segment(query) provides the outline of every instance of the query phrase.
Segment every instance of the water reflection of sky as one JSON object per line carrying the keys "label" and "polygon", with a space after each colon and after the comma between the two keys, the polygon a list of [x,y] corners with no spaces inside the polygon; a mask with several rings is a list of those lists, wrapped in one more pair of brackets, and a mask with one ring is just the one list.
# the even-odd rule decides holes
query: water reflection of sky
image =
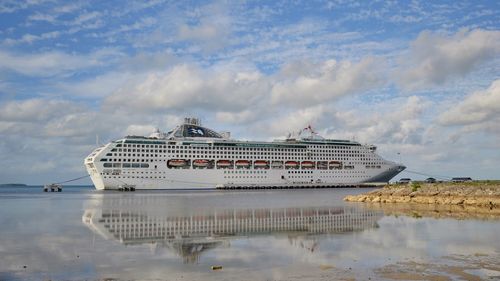
{"label": "water reflection of sky", "polygon": [[[44,194],[31,190],[16,194],[3,191],[0,195],[0,279],[38,280],[43,279],[93,279],[102,278],[147,279],[185,278],[190,279],[216,279],[239,276],[243,279],[281,278],[294,268],[307,271],[324,264],[346,269],[351,267],[358,277],[368,276],[370,270],[388,264],[407,260],[439,262],[443,256],[485,254],[498,255],[500,223],[496,221],[465,220],[380,216],[380,213],[364,209],[362,205],[345,203],[340,199],[346,194],[365,190],[334,190],[253,192],[99,193],[82,190],[78,192],[66,191],[60,194]],[[272,213],[276,218],[258,231],[246,231],[212,235],[179,236],[169,240],[138,235],[138,239],[125,240],[116,238],[102,225],[93,226],[84,220],[87,215],[92,214],[95,224],[99,224],[98,220],[111,212],[115,214],[131,214],[139,217],[138,222],[164,221],[195,216],[201,224],[214,219],[214,214],[241,216],[254,212],[264,218]],[[294,224],[288,223],[288,227],[279,228],[279,223],[286,224],[286,219],[277,217],[288,211]],[[210,270],[210,265],[222,265],[225,270],[215,273]],[[185,260],[190,252],[195,252],[196,258]],[[297,218],[299,210],[309,218]],[[352,216],[365,214],[361,220],[357,216],[353,223]],[[344,224],[338,224],[339,216],[343,216]],[[185,254],[180,253],[180,243],[184,246]]]}

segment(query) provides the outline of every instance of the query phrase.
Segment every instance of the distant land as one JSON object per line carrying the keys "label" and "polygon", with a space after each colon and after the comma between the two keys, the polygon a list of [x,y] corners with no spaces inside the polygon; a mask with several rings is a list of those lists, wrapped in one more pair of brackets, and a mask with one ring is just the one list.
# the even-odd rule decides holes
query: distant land
{"label": "distant land", "polygon": [[18,183],[8,183],[6,184],[0,184],[0,187],[24,187],[28,186],[26,184]]}

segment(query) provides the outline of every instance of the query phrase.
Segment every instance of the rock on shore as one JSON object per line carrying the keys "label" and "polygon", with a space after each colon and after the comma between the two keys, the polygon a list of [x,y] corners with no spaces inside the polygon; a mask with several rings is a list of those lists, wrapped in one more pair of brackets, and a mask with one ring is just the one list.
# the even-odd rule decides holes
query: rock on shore
{"label": "rock on shore", "polygon": [[494,208],[500,207],[500,183],[496,182],[492,183],[488,182],[473,182],[469,183],[437,183],[431,184],[421,183],[385,185],[385,187],[363,194],[355,195],[351,195],[344,198],[345,201],[356,202],[387,203],[411,203],[434,204],[461,205],[480,206]]}

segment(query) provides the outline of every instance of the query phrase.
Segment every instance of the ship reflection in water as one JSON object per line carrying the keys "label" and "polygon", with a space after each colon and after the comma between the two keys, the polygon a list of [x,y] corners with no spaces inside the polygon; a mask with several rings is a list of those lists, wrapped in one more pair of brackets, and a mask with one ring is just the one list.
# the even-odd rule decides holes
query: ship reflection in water
{"label": "ship reflection in water", "polygon": [[322,237],[338,233],[356,232],[378,227],[377,222],[382,216],[381,212],[343,206],[339,207],[317,206],[281,206],[276,208],[261,206],[252,208],[230,207],[207,207],[207,208],[196,206],[200,198],[196,198],[184,207],[181,201],[173,203],[167,196],[121,196],[113,197],[96,195],[98,204],[85,210],[82,220],[91,230],[108,240],[116,240],[125,245],[151,244],[152,248],[165,247],[170,249],[182,258],[184,263],[196,263],[201,255],[208,250],[218,247],[230,247],[230,240],[235,239],[262,235],[287,237],[291,246],[301,248],[307,251],[313,252],[318,249]]}

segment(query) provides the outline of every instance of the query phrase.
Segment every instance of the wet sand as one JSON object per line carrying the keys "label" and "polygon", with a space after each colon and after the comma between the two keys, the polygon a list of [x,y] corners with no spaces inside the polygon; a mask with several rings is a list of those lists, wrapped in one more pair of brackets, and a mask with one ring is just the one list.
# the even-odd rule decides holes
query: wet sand
{"label": "wet sand", "polygon": [[363,203],[363,206],[371,210],[382,211],[387,216],[407,216],[417,218],[425,217],[438,218],[451,218],[461,220],[469,219],[490,220],[500,220],[500,208],[492,208],[488,206],[451,205],[430,204],[408,203]]}
{"label": "wet sand", "polygon": [[500,266],[498,262],[498,256],[491,256],[484,254],[479,253],[469,256],[465,256],[459,255],[442,257],[441,263],[429,263],[412,261],[408,261],[391,264],[375,270],[376,277],[392,280],[430,280],[434,281],[462,280],[500,280]]}

